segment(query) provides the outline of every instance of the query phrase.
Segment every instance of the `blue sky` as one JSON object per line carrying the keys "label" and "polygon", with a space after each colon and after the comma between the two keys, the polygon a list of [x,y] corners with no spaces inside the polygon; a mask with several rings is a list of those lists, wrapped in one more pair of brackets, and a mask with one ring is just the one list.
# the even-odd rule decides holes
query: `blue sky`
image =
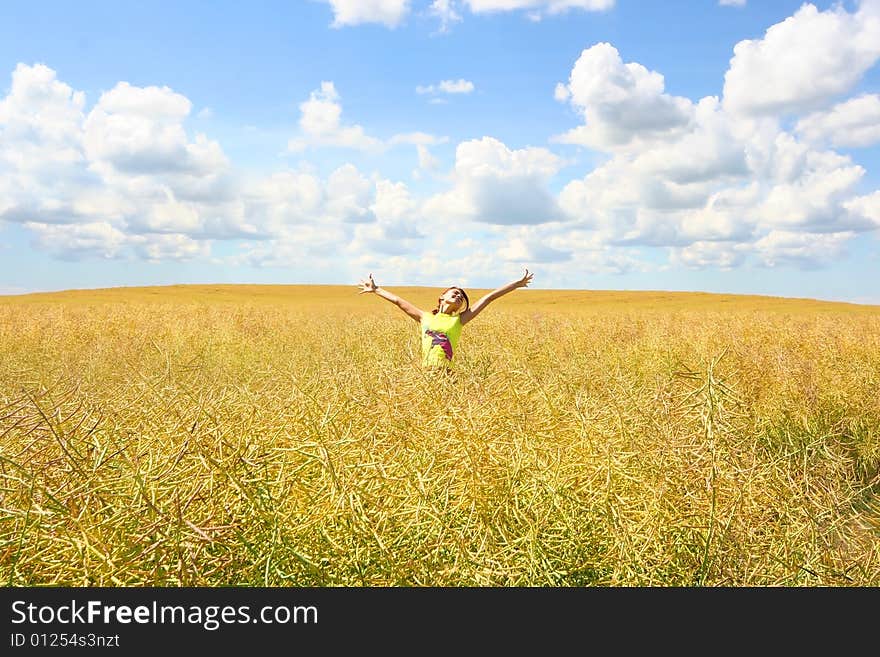
{"label": "blue sky", "polygon": [[880,18],[880,0],[837,2],[558,0],[312,0],[301,2],[3,2],[0,13],[0,293],[137,285],[192,283],[354,283],[371,271],[379,284],[495,287],[531,269],[535,288],[691,290],[817,298],[880,304]]}

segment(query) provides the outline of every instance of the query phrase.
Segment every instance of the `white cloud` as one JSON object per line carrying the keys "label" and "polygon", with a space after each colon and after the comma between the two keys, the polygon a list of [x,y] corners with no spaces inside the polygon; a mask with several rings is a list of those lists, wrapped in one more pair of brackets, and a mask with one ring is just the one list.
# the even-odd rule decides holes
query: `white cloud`
{"label": "white cloud", "polygon": [[209,243],[195,240],[185,235],[179,234],[162,234],[160,235],[140,235],[132,236],[128,240],[136,254],[141,258],[150,262],[158,262],[171,260],[176,261],[184,261],[209,258],[211,252]]}
{"label": "white cloud", "polygon": [[876,228],[880,230],[880,190],[864,196],[856,197],[843,203],[845,209],[857,218],[856,221],[863,219],[873,222]]}
{"label": "white cloud", "polygon": [[747,0],[719,0],[719,5],[724,6],[743,7],[747,5]]}
{"label": "white cloud", "polygon": [[[85,112],[85,97],[61,82],[48,66],[17,66],[10,91],[0,102],[0,220],[21,224],[35,236],[34,246],[59,258],[140,258],[151,261],[208,258],[212,239],[250,238],[262,242],[263,247],[248,247],[245,255],[258,264],[275,261],[267,249],[270,243],[282,253],[300,252],[304,257],[332,258],[351,242],[355,225],[377,224],[374,208],[383,213],[378,230],[390,240],[405,234],[405,219],[397,209],[407,195],[399,189],[379,195],[377,185],[349,164],[340,167],[323,180],[307,170],[283,171],[250,180],[233,170],[219,145],[203,135],[189,137],[183,125],[193,106],[186,97],[166,87],[138,87],[122,82],[102,95],[89,112]],[[343,140],[355,133],[338,124],[331,110],[329,121],[316,112],[306,113],[304,123],[313,138]],[[394,135],[387,145],[409,144],[421,149],[446,141],[425,132]],[[325,87],[325,100],[335,101],[335,89]]]}
{"label": "white cloud", "polygon": [[679,131],[675,140],[671,136],[665,141],[636,141],[629,150],[619,152],[610,159],[596,167],[581,180],[574,180],[565,185],[559,197],[560,205],[573,219],[602,232],[608,240],[635,243],[672,244],[687,240],[742,236],[744,218],[734,213],[744,194],[738,191],[750,177],[748,143],[738,138],[715,98],[707,97],[694,106],[689,131]]}
{"label": "white cloud", "polygon": [[199,232],[202,225],[202,219],[197,205],[193,203],[181,202],[171,197],[164,202],[155,203],[145,215],[142,225],[143,228],[156,233]]}
{"label": "white cloud", "polygon": [[85,95],[57,79],[55,71],[42,64],[31,66],[19,63],[12,74],[12,82],[8,95],[0,101],[0,166],[7,177],[11,171],[36,175],[62,175],[83,162],[81,126],[84,116]]}
{"label": "white cloud", "polygon": [[554,99],[559,102],[566,102],[570,99],[571,95],[568,86],[562,83],[557,83],[554,90]]}
{"label": "white cloud", "polygon": [[500,257],[510,262],[541,263],[563,262],[571,260],[573,254],[570,250],[555,248],[535,239],[526,239],[518,237],[503,242],[497,252]]}
{"label": "white cloud", "polygon": [[368,136],[360,125],[341,125],[342,106],[339,102],[340,98],[332,81],[323,81],[320,89],[312,92],[309,99],[300,104],[301,116],[299,122],[302,135],[289,141],[288,148],[291,152],[300,152],[309,147],[329,146],[362,150],[380,149],[382,145],[381,140]]}
{"label": "white cloud", "polygon": [[874,0],[866,0],[855,13],[848,13],[840,3],[825,11],[819,11],[813,4],[805,4],[792,16],[768,29],[762,39],[744,40],[736,44],[724,85],[724,105],[731,111],[752,115],[776,115],[801,112],[824,106],[838,96],[848,91],[875,62],[880,55],[880,5]]}
{"label": "white cloud", "polygon": [[473,92],[475,88],[474,84],[470,81],[462,79],[456,80],[444,80],[436,84],[426,85],[420,85],[416,87],[416,92],[421,95],[428,94],[437,94],[441,93],[450,94],[467,94]]}
{"label": "white cloud", "polygon": [[391,28],[397,27],[403,20],[409,12],[409,0],[325,0],[331,5],[334,15],[333,27],[338,27],[357,25],[367,23],[379,23]]}
{"label": "white cloud", "polygon": [[103,94],[86,119],[84,124],[83,145],[89,161],[109,165],[117,171],[135,175],[174,171],[203,174],[224,169],[228,163],[219,145],[202,135],[197,136],[195,142],[189,142],[182,123],[192,108],[189,100],[166,87],[137,88],[122,81],[112,90]]}
{"label": "white cloud", "polygon": [[369,207],[377,221],[370,224],[362,224],[355,227],[355,237],[347,247],[347,252],[353,256],[366,252],[393,255],[416,254],[424,245],[422,241],[424,237],[419,225],[418,204],[411,196],[405,184],[379,179],[376,183],[375,202]]}
{"label": "white cloud", "polygon": [[801,228],[819,232],[833,232],[845,228],[864,228],[868,226],[847,225],[850,219],[842,204],[851,197],[864,173],[864,168],[852,163],[848,158],[829,152],[806,151],[803,165],[796,178],[768,185],[763,199],[754,208],[754,216],[761,225],[770,228]]}
{"label": "white cloud", "polygon": [[716,98],[706,96],[691,111],[692,119],[689,130],[680,132],[674,140],[654,144],[646,143],[640,150],[635,152],[633,162],[636,169],[649,176],[662,175],[670,182],[683,185],[727,178],[738,178],[748,174],[746,146],[736,138],[735,130],[722,111]]}
{"label": "white cloud", "polygon": [[232,266],[276,267],[301,271],[303,267],[308,266],[308,275],[318,278],[323,274],[337,280],[344,273],[344,263],[338,259],[341,249],[352,241],[353,226],[349,224],[326,224],[312,223],[298,225],[283,231],[272,239],[268,240],[243,244],[238,254],[225,258],[224,262]]}
{"label": "white cloud", "polygon": [[453,0],[433,0],[428,13],[440,20],[440,24],[439,32],[443,33],[448,32],[451,25],[462,20],[461,16],[456,10]]}
{"label": "white cloud", "polygon": [[457,146],[453,190],[429,198],[426,202],[424,212],[428,216],[505,225],[541,223],[558,219],[562,214],[547,187],[548,180],[563,166],[563,160],[546,149],[532,147],[513,151],[494,138],[485,138],[463,142]]}
{"label": "white cloud", "polygon": [[808,141],[820,144],[829,144],[836,147],[866,147],[880,142],[880,94],[865,94],[841,103],[824,112],[813,113],[799,120],[794,130],[799,136]]}
{"label": "white cloud", "polygon": [[283,226],[302,223],[319,214],[323,205],[324,197],[323,183],[316,176],[306,172],[284,171],[275,173],[252,184],[248,190],[248,199],[249,213],[262,219],[270,228],[270,232],[276,232]]}
{"label": "white cloud", "polygon": [[[9,93],[0,102],[0,221],[17,222],[35,235],[34,246],[66,260],[92,257],[158,260],[208,257],[212,239],[300,240],[305,253],[332,252],[332,239],[351,235],[350,222],[374,222],[375,185],[350,165],[342,166],[323,181],[307,171],[285,171],[250,180],[233,170],[219,145],[202,134],[190,139],[182,124],[193,107],[186,97],[166,87],[136,87],[122,82],[101,96],[91,111],[85,112],[84,96],[57,80],[55,72],[44,66],[17,66]],[[397,136],[397,143],[432,144],[442,141],[423,132]]]}
{"label": "white cloud", "polygon": [[413,144],[416,148],[416,153],[418,157],[418,166],[413,175],[417,178],[420,176],[422,171],[433,172],[437,170],[440,166],[440,161],[428,150],[428,146],[436,146],[440,144],[444,144],[449,141],[449,137],[439,137],[423,132],[409,132],[394,135],[388,141],[388,146],[394,146],[398,144]]}
{"label": "white cloud", "polygon": [[612,8],[615,4],[615,0],[464,0],[473,13],[483,13],[522,10],[529,10],[533,20],[539,19],[542,13],[553,14],[558,14],[571,9],[578,9],[588,11],[604,11]]}
{"label": "white cloud", "polygon": [[351,164],[346,164],[334,170],[324,181],[309,171],[282,171],[252,182],[246,189],[247,197],[244,213],[261,228],[260,235],[271,238],[296,234],[307,235],[312,228],[324,228],[332,232],[344,224],[370,223],[376,220],[371,208],[376,196],[376,185]]}
{"label": "white cloud", "polygon": [[465,94],[473,92],[474,88],[474,84],[470,81],[462,79],[456,80],[444,80],[439,83],[438,88],[439,91],[450,94]]}
{"label": "white cloud", "polygon": [[847,242],[855,235],[849,232],[819,234],[774,230],[752,243],[725,241],[699,241],[682,248],[672,249],[671,263],[694,269],[716,268],[722,270],[732,270],[744,264],[750,255],[754,255],[761,266],[768,267],[791,266],[805,270],[823,267],[844,254]]}
{"label": "white cloud", "polygon": [[374,185],[351,164],[347,164],[333,171],[328,178],[326,185],[325,213],[334,220],[350,223],[372,222],[376,219],[369,207],[374,195]]}
{"label": "white cloud", "polygon": [[415,132],[411,133],[400,133],[393,136],[388,140],[388,145],[405,144],[410,144],[418,146],[432,146],[442,144],[448,142],[448,137],[439,137],[423,132]]}
{"label": "white cloud", "polygon": [[496,280],[502,270],[507,280],[521,276],[525,267],[533,270],[538,267],[542,286],[582,284],[584,276],[595,274],[620,274],[633,271],[647,272],[656,268],[640,260],[641,255],[638,249],[617,247],[606,244],[593,232],[576,228],[563,222],[550,222],[545,224],[512,226],[490,225],[486,227],[491,237],[481,240],[459,239],[453,244],[443,243],[441,247],[451,250],[456,249],[468,252],[487,253],[496,263]]}
{"label": "white cloud", "polygon": [[371,271],[379,285],[424,285],[437,286],[439,292],[448,285],[470,286],[473,281],[496,281],[500,284],[522,276],[523,272],[519,263],[500,263],[495,253],[479,245],[460,245],[460,236],[453,235],[451,240],[444,239],[449,233],[432,223],[429,236],[430,246],[417,259],[408,254],[382,254],[362,252],[351,259],[357,273],[353,281]]}
{"label": "white cloud", "polygon": [[765,266],[772,267],[783,265],[792,265],[802,269],[813,269],[821,267],[842,256],[847,242],[853,237],[853,233],[847,232],[824,234],[817,234],[783,231],[773,231],[757,241],[754,246],[759,257]]}
{"label": "white cloud", "polygon": [[764,134],[739,136],[721,109],[707,116],[698,111],[694,130],[663,148],[647,147],[641,151],[621,153],[597,167],[581,179],[565,184],[558,202],[572,220],[597,231],[609,242],[618,243],[681,246],[705,240],[737,240],[746,243],[776,230],[802,230],[820,234],[869,230],[874,226],[863,215],[846,208],[864,175],[864,169],[848,158],[829,151],[814,151],[783,132],[777,132],[768,145]]}
{"label": "white cloud", "polygon": [[[42,236],[36,244],[49,245],[45,237],[58,235],[61,243],[71,243],[71,252],[86,254],[102,250],[83,246],[89,239],[96,246],[101,238],[113,247],[102,251],[115,253],[122,242],[108,237],[107,225],[116,230],[145,230],[159,216],[164,230],[172,230],[169,217],[162,218],[160,205],[177,200],[184,202],[200,196],[211,198],[214,205],[223,201],[228,164],[218,144],[199,134],[192,142],[181,125],[192,107],[188,99],[164,87],[137,88],[122,82],[102,96],[90,112],[85,113],[85,96],[57,80],[55,72],[43,65],[17,65],[9,94],[0,103],[0,218],[28,225]],[[63,229],[50,226],[63,224],[89,227]],[[183,214],[182,221],[191,224],[191,215]]]}
{"label": "white cloud", "polygon": [[419,238],[415,232],[407,233],[406,228],[410,220],[410,212],[416,205],[405,186],[380,179],[368,179],[350,163],[338,168],[323,181],[308,170],[280,172],[249,186],[248,213],[256,218],[264,216],[269,239],[243,244],[239,254],[225,259],[229,264],[262,267],[299,267],[308,262],[311,275],[323,274],[337,280],[345,274],[345,265],[338,259],[355,254],[352,249],[371,249],[383,252],[402,251],[394,242]]}
{"label": "white cloud", "polygon": [[617,50],[608,43],[598,43],[582,52],[571,72],[568,84],[558,84],[554,93],[556,100],[568,100],[576,110],[584,116],[585,124],[553,138],[552,141],[589,146],[602,149],[629,147],[633,142],[670,137],[689,125],[693,114],[693,105],[689,100],[664,93],[664,76],[637,63],[624,64]]}
{"label": "white cloud", "polygon": [[390,222],[414,217],[417,210],[417,204],[412,198],[405,184],[401,183],[394,183],[388,180],[381,179],[376,182],[375,202],[371,206],[371,210],[380,222]]}
{"label": "white cloud", "polygon": [[[451,25],[463,19],[457,8],[464,3],[473,14],[492,13],[510,11],[525,11],[528,19],[534,21],[540,21],[544,15],[556,15],[572,10],[597,11],[606,11],[615,6],[615,0],[433,0],[426,10],[427,15],[440,21],[439,33],[447,33]],[[410,12],[410,0],[325,0],[332,7],[334,14],[332,26],[336,28],[371,23],[378,23],[393,29],[401,24]]]}
{"label": "white cloud", "polygon": [[746,252],[750,250],[749,245],[730,241],[697,241],[685,247],[672,249],[671,262],[693,269],[717,268],[723,270],[732,270],[745,262]]}
{"label": "white cloud", "polygon": [[463,142],[457,147],[455,170],[460,176],[472,178],[520,178],[525,177],[543,179],[552,176],[561,168],[562,162],[560,158],[545,148],[528,147],[523,149],[512,150],[496,139],[484,136],[482,139]]}
{"label": "white cloud", "polygon": [[29,222],[23,225],[35,234],[37,248],[48,251],[60,259],[75,260],[84,257],[114,258],[119,255],[127,239],[123,232],[107,222],[96,222],[76,224],[57,225]]}
{"label": "white cloud", "polygon": [[418,161],[418,168],[423,171],[432,172],[439,170],[441,161],[432,154],[430,152],[425,145],[419,144],[417,145]]}
{"label": "white cloud", "polygon": [[288,152],[298,153],[310,148],[346,148],[378,154],[390,147],[402,144],[420,145],[425,146],[445,143],[449,138],[436,136],[422,132],[400,133],[393,135],[385,141],[368,135],[361,125],[343,125],[341,121],[342,109],[340,98],[332,81],[323,81],[320,89],[312,92],[308,100],[300,104],[301,116],[299,122],[301,134],[288,142]]}
{"label": "white cloud", "polygon": [[[583,52],[573,67],[568,84],[557,85],[553,97],[582,111],[586,122],[555,140],[590,146],[611,155],[582,177],[565,184],[557,200],[573,226],[594,233],[600,244],[669,246],[672,263],[689,267],[737,268],[754,256],[764,263],[818,266],[846,253],[843,244],[857,233],[877,228],[875,199],[871,195],[854,199],[866,171],[846,156],[819,148],[821,144],[795,138],[809,134],[818,143],[847,135],[851,144],[857,134],[865,142],[875,102],[843,103],[833,111],[808,117],[793,134],[783,130],[778,116],[756,117],[746,116],[711,96],[695,102],[665,94],[662,76],[634,63],[624,65],[613,46],[599,43]],[[816,243],[828,246],[826,258],[811,250]]]}

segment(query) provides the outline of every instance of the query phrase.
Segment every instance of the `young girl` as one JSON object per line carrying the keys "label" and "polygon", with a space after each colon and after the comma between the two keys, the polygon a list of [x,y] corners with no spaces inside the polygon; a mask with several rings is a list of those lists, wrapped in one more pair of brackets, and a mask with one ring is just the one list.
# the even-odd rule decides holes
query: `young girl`
{"label": "young girl", "polygon": [[373,279],[372,274],[358,284],[361,289],[360,293],[374,293],[396,305],[420,325],[423,366],[431,368],[450,368],[462,327],[479,314],[492,301],[520,287],[526,287],[533,278],[533,274],[526,269],[523,277],[496,289],[478,300],[473,307],[470,306],[468,296],[462,288],[455,286],[447,288],[438,299],[437,307],[429,313],[422,310],[396,295],[378,286]]}

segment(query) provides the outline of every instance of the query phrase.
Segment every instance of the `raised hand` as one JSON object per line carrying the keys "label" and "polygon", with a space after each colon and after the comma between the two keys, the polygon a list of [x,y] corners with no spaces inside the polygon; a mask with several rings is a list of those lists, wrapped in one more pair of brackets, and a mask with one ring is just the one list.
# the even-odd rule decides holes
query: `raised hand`
{"label": "raised hand", "polygon": [[530,273],[527,268],[523,277],[516,282],[516,287],[526,287],[531,281],[534,275],[533,273]]}
{"label": "raised hand", "polygon": [[375,292],[378,288],[378,286],[373,279],[372,274],[369,274],[368,278],[359,282],[358,286],[361,287],[360,294],[367,293]]}

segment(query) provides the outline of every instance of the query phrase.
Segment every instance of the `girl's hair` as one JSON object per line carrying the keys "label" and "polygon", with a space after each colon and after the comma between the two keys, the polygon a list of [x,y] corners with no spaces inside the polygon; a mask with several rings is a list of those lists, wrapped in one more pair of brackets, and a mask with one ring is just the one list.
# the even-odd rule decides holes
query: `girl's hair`
{"label": "girl's hair", "polygon": [[[465,291],[461,288],[457,286],[451,286],[443,291],[440,296],[441,296],[450,290],[456,290],[460,291],[465,301],[466,305],[465,310],[469,309],[469,299]],[[432,314],[437,314],[439,310],[440,304],[440,300],[438,297],[438,303],[436,308],[432,310]]]}

